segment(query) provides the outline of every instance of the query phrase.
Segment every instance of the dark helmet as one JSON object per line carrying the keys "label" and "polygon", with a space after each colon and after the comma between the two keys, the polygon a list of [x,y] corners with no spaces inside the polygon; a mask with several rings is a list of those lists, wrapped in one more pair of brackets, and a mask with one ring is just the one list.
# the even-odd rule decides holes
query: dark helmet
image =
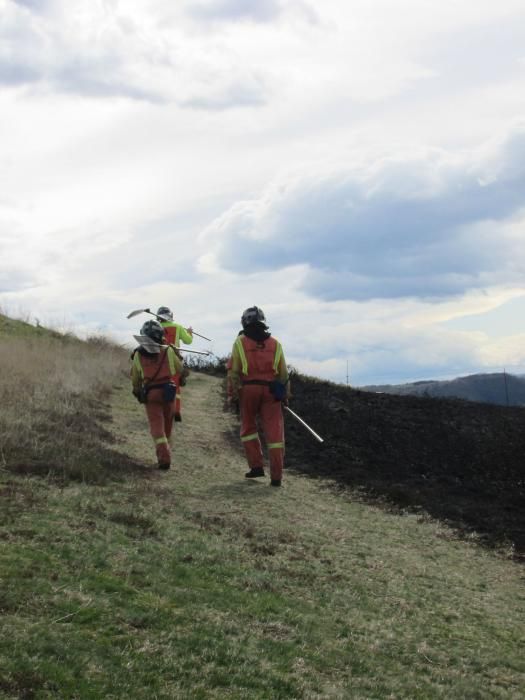
{"label": "dark helmet", "polygon": [[147,320],[143,325],[141,329],[140,334],[148,337],[156,343],[162,344],[164,340],[164,330],[159,322],[154,320]]}
{"label": "dark helmet", "polygon": [[241,323],[244,328],[253,324],[258,323],[262,325],[265,329],[268,328],[263,310],[256,306],[252,306],[254,307],[250,307],[243,312],[241,319]]}
{"label": "dark helmet", "polygon": [[169,309],[171,308],[164,306],[160,306],[162,307],[159,307],[156,313],[157,316],[165,318],[167,320],[173,320],[173,312]]}

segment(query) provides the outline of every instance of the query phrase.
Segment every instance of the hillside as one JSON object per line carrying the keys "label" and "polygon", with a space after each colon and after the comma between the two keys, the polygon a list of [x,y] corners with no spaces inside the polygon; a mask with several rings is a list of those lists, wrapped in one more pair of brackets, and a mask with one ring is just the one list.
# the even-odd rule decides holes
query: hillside
{"label": "hillside", "polygon": [[454,398],[500,405],[519,406],[525,406],[525,377],[503,373],[485,373],[465,376],[443,381],[433,380],[394,385],[372,385],[360,387],[361,391],[367,391],[403,395],[413,395],[440,398]]}
{"label": "hillside", "polygon": [[[62,442],[61,421],[73,412],[66,455],[58,455],[58,470],[49,460],[45,471],[38,460],[18,463],[12,447],[0,471],[0,694],[5,700],[70,698],[92,700],[100,698],[282,700],[429,698],[521,698],[525,680],[525,664],[521,647],[525,618],[522,571],[505,536],[495,552],[478,537],[463,538],[429,507],[440,503],[447,484],[431,477],[426,504],[395,509],[387,484],[405,494],[408,487],[400,480],[405,466],[409,477],[423,463],[415,458],[427,440],[425,460],[435,453],[433,465],[443,464],[459,443],[460,430],[449,452],[441,450],[442,424],[454,403],[366,394],[295,376],[293,407],[327,439],[320,447],[291,420],[286,420],[288,465],[281,490],[268,487],[268,480],[246,481],[236,416],[223,410],[223,380],[193,371],[185,391],[183,422],[176,425],[173,469],[164,473],[154,468],[153,450],[142,407],[134,401],[119,359],[87,404],[88,386],[59,384],[71,391],[62,412],[52,414]],[[453,413],[469,440],[487,430],[497,407],[475,406],[479,413]],[[75,361],[99,366],[101,344],[87,343]],[[404,433],[398,427],[419,417]],[[97,471],[93,461],[98,453],[103,466]],[[440,413],[432,412],[437,405],[449,406]],[[60,351],[53,343],[51,357]]]}
{"label": "hillside", "polygon": [[2,370],[0,377],[0,464],[11,471],[21,473],[51,475],[56,479],[76,479],[92,481],[104,481],[120,463],[129,464],[129,460],[116,453],[111,447],[112,437],[108,430],[109,413],[107,400],[115,383],[128,373],[128,353],[103,337],[93,336],[83,341],[71,333],[62,333],[0,315],[0,355]]}
{"label": "hillside", "polygon": [[310,474],[328,476],[343,485],[350,485],[363,491],[369,499],[384,501],[392,507],[407,508],[429,514],[489,543],[510,545],[519,559],[525,555],[525,432],[525,408],[496,406],[458,400],[369,393],[298,376],[293,382],[294,401],[300,413],[327,440],[324,445],[309,441],[297,427],[289,423],[290,460],[296,468]]}
{"label": "hillside", "polygon": [[73,334],[59,332],[41,325],[37,321],[36,325],[26,321],[12,318],[0,313],[0,337],[10,337],[14,338],[18,337],[28,339],[46,339],[51,338],[58,339],[62,341],[69,340],[77,340]]}

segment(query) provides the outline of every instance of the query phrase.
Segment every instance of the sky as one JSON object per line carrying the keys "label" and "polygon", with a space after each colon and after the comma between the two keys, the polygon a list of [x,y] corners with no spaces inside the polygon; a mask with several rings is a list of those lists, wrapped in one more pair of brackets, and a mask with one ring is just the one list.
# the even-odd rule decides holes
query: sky
{"label": "sky", "polygon": [[168,305],[178,321],[213,339],[212,344],[196,339],[194,346],[224,357],[230,350],[244,309],[255,304],[263,309],[273,334],[282,342],[289,365],[308,374],[355,386],[453,377],[478,372],[525,373],[525,4],[520,0],[341,0],[89,0],[0,0],[0,311],[85,335],[102,332],[130,346],[146,315],[127,320],[130,310]]}

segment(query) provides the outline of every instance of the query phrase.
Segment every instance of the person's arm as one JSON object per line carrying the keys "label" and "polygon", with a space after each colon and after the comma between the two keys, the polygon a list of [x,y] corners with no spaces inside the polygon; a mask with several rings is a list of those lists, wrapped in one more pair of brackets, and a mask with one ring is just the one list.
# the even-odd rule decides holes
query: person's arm
{"label": "person's arm", "polygon": [[183,343],[188,345],[193,342],[193,329],[190,327],[187,329],[180,325],[179,326],[179,338]]}
{"label": "person's arm", "polygon": [[183,371],[183,362],[179,357],[173,346],[169,346],[168,351],[168,360],[170,368],[171,375],[179,374]]}
{"label": "person's arm", "polygon": [[239,399],[239,391],[241,384],[241,377],[242,363],[236,343],[234,343],[231,355],[231,368],[229,371],[231,382],[232,399]]}
{"label": "person's arm", "polygon": [[280,358],[278,368],[278,373],[279,381],[286,385],[286,399],[288,400],[291,396],[291,390],[288,370],[283,351]]}
{"label": "person's arm", "polygon": [[136,351],[133,356],[132,365],[130,374],[132,385],[134,395],[139,392],[142,386],[143,382],[143,372],[139,357],[139,353],[140,352]]}

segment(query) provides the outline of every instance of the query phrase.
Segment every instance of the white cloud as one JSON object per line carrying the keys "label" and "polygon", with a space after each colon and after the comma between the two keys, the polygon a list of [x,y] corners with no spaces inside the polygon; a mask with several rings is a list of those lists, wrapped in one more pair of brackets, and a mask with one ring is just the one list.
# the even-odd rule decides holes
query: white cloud
{"label": "white cloud", "polygon": [[500,146],[500,150],[485,160],[466,155],[461,159],[434,152],[400,160],[386,160],[361,172],[341,171],[327,177],[311,176],[275,183],[257,200],[237,204],[212,224],[202,237],[207,249],[206,260],[210,266],[210,249],[217,263],[233,271],[276,269],[295,264],[308,265],[310,271],[304,289],[313,296],[328,300],[412,297],[434,299],[462,295],[468,291],[498,284],[515,284],[523,279],[525,272],[525,250],[522,243],[525,218],[525,132],[522,128]]}
{"label": "white cloud", "polygon": [[190,108],[219,109],[257,105],[264,102],[265,85],[260,75],[221,42],[214,40],[206,42],[185,32],[183,26],[160,26],[141,10],[140,3],[126,6],[97,0],[87,3],[71,0],[67,3],[53,3],[41,6],[42,12],[31,13],[7,0],[0,0],[3,19],[0,29],[3,46],[0,56],[0,83],[9,86],[25,86],[42,93],[55,92],[102,99],[118,97],[161,104],[167,102]]}
{"label": "white cloud", "polygon": [[272,21],[280,15],[283,9],[282,3],[277,0],[259,0],[255,3],[245,0],[197,0],[188,5],[187,12],[193,17],[198,20],[223,21],[235,21],[250,20],[256,22],[263,22]]}
{"label": "white cloud", "polygon": [[[0,304],[85,328],[111,330],[124,342],[136,328],[124,317],[133,306],[170,304],[182,320],[212,336],[217,354],[229,351],[243,307],[260,303],[294,363],[333,378],[344,378],[348,356],[353,380],[374,381],[374,375],[414,378],[520,359],[519,328],[492,333],[500,307],[523,294],[523,136],[516,127],[525,116],[523,82],[524,10],[522,0],[466,2],[419,0],[327,0],[321,4],[297,0],[169,2],[165,0],[0,0],[0,287]],[[513,138],[492,144],[495,133]]]}

